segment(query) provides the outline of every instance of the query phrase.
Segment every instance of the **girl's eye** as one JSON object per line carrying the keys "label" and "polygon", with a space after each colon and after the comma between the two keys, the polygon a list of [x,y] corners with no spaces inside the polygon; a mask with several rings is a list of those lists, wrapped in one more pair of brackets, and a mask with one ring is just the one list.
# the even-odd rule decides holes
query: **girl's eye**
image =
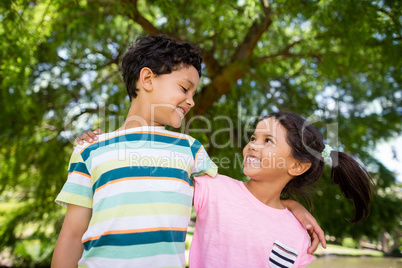
{"label": "girl's eye", "polygon": [[265,141],[266,143],[271,142],[272,144],[272,140],[268,138],[266,138]]}
{"label": "girl's eye", "polygon": [[186,94],[188,91],[189,90],[184,87],[182,85],[181,87]]}
{"label": "girl's eye", "polygon": [[252,136],[250,139],[250,141],[255,141],[256,140],[255,137]]}

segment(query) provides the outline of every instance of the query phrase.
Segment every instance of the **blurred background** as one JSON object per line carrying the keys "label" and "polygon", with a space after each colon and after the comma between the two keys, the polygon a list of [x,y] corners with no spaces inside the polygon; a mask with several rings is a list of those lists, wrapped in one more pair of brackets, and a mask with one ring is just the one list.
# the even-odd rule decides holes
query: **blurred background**
{"label": "blurred background", "polygon": [[[220,173],[244,180],[241,170],[241,149],[247,142],[250,128],[257,118],[270,112],[285,111],[297,112],[321,129],[330,145],[355,156],[368,168],[375,182],[374,197],[370,216],[366,221],[355,224],[347,222],[353,215],[353,205],[343,197],[330,177],[328,169],[311,195],[313,214],[327,235],[328,249],[316,251],[317,260],[311,267],[401,267],[402,177],[402,2],[397,0],[372,1],[368,0],[224,0],[176,1],[160,0],[39,0],[1,0],[0,8],[0,267],[49,267],[52,252],[66,211],[53,202],[67,177],[67,167],[74,139],[84,131],[101,127],[105,132],[117,129],[123,122],[130,104],[120,73],[120,60],[129,45],[140,35],[161,33],[199,45],[204,60],[203,73],[195,99],[196,105],[178,131],[188,133],[201,141],[220,168]],[[188,240],[189,247],[192,232],[190,226]]]}

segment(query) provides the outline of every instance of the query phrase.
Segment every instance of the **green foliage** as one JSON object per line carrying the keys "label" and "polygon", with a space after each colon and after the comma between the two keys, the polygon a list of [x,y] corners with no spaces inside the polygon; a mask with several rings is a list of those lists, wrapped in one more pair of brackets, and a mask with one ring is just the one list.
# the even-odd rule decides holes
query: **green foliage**
{"label": "green foliage", "polygon": [[[370,168],[376,185],[371,216],[364,222],[352,225],[343,219],[353,216],[353,207],[349,201],[344,199],[326,172],[312,196],[314,214],[326,233],[340,238],[348,236],[357,239],[363,235],[376,239],[380,232],[397,232],[401,218],[401,198],[396,195],[395,176],[370,154],[378,141],[383,141],[401,134],[402,80],[401,1],[337,1],[333,0],[317,1],[258,1],[252,0],[192,1],[125,1],[7,0],[0,3],[0,106],[2,111],[0,115],[0,201],[14,209],[0,208],[0,247],[12,249],[20,265],[48,262],[63,219],[61,209],[53,202],[64,182],[73,139],[85,130],[101,127],[104,131],[113,131],[122,123],[130,105],[120,75],[119,64],[124,51],[137,36],[146,33],[163,33],[198,44],[202,49],[205,66],[193,116],[199,116],[186,121],[181,130],[200,140],[220,167],[220,173],[242,180],[246,178],[241,174],[242,152],[256,118],[271,111],[295,111],[312,121],[322,130],[327,139],[336,141],[339,148],[356,156]],[[330,126],[338,126],[339,140],[331,136]]]}

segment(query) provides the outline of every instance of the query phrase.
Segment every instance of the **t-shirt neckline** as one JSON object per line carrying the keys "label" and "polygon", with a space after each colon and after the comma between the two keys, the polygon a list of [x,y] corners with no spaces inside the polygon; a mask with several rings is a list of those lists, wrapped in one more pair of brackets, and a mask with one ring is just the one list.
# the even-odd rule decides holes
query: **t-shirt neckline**
{"label": "t-shirt neckline", "polygon": [[115,131],[117,133],[124,133],[136,131],[159,131],[167,129],[164,127],[166,126],[139,126],[141,127],[136,127],[124,129]]}
{"label": "t-shirt neckline", "polygon": [[286,206],[284,209],[280,209],[274,208],[263,203],[259,200],[250,192],[242,181],[240,181],[239,180],[241,189],[242,189],[247,197],[253,204],[262,208],[265,209],[273,211],[276,213],[288,213],[289,210],[288,210]]}

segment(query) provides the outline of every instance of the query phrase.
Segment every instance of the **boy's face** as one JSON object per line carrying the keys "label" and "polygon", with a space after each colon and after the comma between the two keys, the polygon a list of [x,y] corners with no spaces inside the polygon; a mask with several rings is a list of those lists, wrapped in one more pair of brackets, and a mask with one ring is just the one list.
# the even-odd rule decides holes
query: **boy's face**
{"label": "boy's face", "polygon": [[196,69],[192,66],[185,66],[168,74],[159,75],[152,78],[152,85],[153,89],[151,97],[151,120],[153,125],[168,125],[177,128],[181,126],[181,123],[184,117],[195,104],[193,98],[194,95],[198,87],[199,81],[199,75]]}
{"label": "boy's face", "polygon": [[244,161],[244,174],[250,177],[250,178],[259,180],[262,179],[266,180],[267,179],[272,180],[276,178],[283,178],[294,161],[294,159],[291,155],[291,149],[286,140],[286,131],[278,121],[274,118],[267,118],[258,123],[254,133],[251,137],[250,142],[245,147],[243,151]]}

